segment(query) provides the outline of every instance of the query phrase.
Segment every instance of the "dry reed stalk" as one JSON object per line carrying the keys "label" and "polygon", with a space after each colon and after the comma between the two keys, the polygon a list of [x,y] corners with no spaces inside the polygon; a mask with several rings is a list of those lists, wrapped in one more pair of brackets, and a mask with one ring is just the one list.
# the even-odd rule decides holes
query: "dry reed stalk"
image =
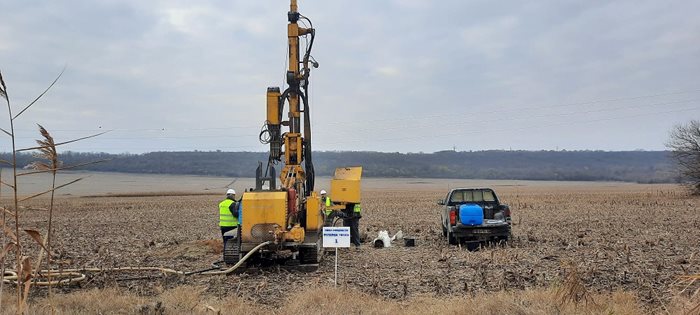
{"label": "dry reed stalk", "polygon": [[[0,257],[0,276],[4,277],[6,268],[5,267],[5,261],[7,241],[5,232],[6,228],[6,224],[7,214],[3,206],[2,211],[2,246],[0,249],[1,256]],[[0,96],[6,100],[8,106],[9,108],[9,101],[6,90],[6,86],[0,71]],[[2,299],[4,295],[4,281],[0,281],[0,309],[3,309],[2,304]],[[0,168],[0,182],[2,184],[1,170]],[[0,196],[2,190],[2,186],[0,183]],[[9,134],[8,132],[0,128],[4,133]]]}
{"label": "dry reed stalk", "polygon": [[[2,211],[2,233],[0,233],[2,238],[0,250],[0,277],[4,277],[5,273],[5,257],[6,253],[5,249],[6,243],[6,235],[4,232],[6,225],[6,213],[3,208],[0,207],[0,211]],[[4,294],[4,281],[0,281],[0,309],[2,309],[2,297]],[[2,182],[2,168],[0,168],[0,182]],[[0,185],[0,196],[1,198],[2,186]],[[1,82],[1,75],[0,80]]]}
{"label": "dry reed stalk", "polygon": [[[44,140],[36,140],[37,144],[42,147],[38,151],[33,157],[47,160],[48,163],[36,161],[31,164],[32,168],[39,171],[50,171],[52,175],[51,195],[50,199],[48,225],[47,234],[39,253],[35,269],[34,278],[36,278],[41,267],[44,250],[47,252],[47,269],[51,270],[51,242],[53,215],[54,201],[56,185],[56,175],[61,163],[58,159],[58,156],[55,143],[53,138],[47,130],[43,126],[38,125],[40,133]],[[51,273],[47,273],[48,283],[48,292],[49,302],[51,302],[52,293],[51,284]],[[25,300],[28,295],[29,290],[28,287],[25,291]]]}
{"label": "dry reed stalk", "polygon": [[[19,237],[19,225],[18,202],[17,179],[17,163],[16,139],[14,131],[14,121],[17,116],[13,116],[12,107],[9,98],[6,85],[0,73],[0,84],[2,88],[2,92],[0,94],[5,99],[7,106],[10,129],[9,131],[1,130],[5,133],[10,136],[12,149],[12,159],[11,163],[13,171],[13,183],[11,187],[13,191],[14,219],[14,244],[16,263],[18,274],[24,275],[23,264],[21,241]],[[17,289],[17,312],[21,314],[24,304],[21,298],[22,298],[21,291]],[[18,277],[18,289],[23,286],[23,277]],[[12,236],[8,229],[3,229],[6,236]],[[34,103],[36,100],[25,108],[22,112]]]}
{"label": "dry reed stalk", "polygon": [[[31,163],[31,168],[36,171],[19,174],[16,176],[50,172],[52,175],[52,183],[50,189],[21,199],[20,201],[28,200],[50,192],[50,204],[48,209],[49,215],[46,237],[42,238],[41,233],[34,230],[25,230],[40,246],[34,271],[33,278],[37,279],[40,272],[44,253],[47,252],[47,271],[48,295],[49,303],[52,303],[51,261],[51,241],[54,203],[56,190],[72,184],[85,178],[79,178],[57,186],[56,183],[57,171],[64,169],[68,169],[80,166],[103,162],[104,160],[85,163],[73,166],[63,167],[62,162],[58,159],[57,146],[74,142],[98,136],[105,133],[105,132],[60,143],[56,143],[48,131],[42,126],[38,124],[40,133],[44,139],[36,140],[39,146],[35,147],[16,150],[16,152],[32,150],[39,150],[33,156],[46,161],[35,161]],[[30,292],[31,282],[27,282],[24,287],[23,301],[27,300]]]}

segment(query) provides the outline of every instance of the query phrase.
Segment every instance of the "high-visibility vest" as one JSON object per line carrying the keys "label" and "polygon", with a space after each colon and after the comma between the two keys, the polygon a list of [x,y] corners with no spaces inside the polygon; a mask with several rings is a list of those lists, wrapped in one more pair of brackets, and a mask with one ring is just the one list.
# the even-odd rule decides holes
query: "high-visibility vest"
{"label": "high-visibility vest", "polygon": [[230,199],[225,199],[219,203],[220,227],[236,227],[239,223],[237,218],[233,216],[232,212],[229,208],[234,201]]}
{"label": "high-visibility vest", "polygon": [[332,208],[331,210],[332,204],[332,202],[330,198],[329,197],[325,197],[325,210],[326,216],[330,216],[331,212],[332,214]]}
{"label": "high-visibility vest", "polygon": [[361,208],[360,204],[355,204],[353,210],[353,212],[357,215],[359,215],[361,212]]}

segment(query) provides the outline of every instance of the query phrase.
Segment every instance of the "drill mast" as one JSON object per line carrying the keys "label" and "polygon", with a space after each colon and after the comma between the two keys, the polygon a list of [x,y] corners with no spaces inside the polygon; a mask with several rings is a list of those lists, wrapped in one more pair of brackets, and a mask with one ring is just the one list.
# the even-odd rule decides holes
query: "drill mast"
{"label": "drill mast", "polygon": [[[299,13],[296,0],[290,0],[290,10],[287,15],[289,23],[287,27],[289,58],[288,62],[289,66],[286,75],[287,88],[281,93],[279,87],[267,87],[267,119],[265,123],[265,128],[261,134],[261,140],[270,145],[269,160],[263,177],[261,168],[258,172],[258,189],[262,188],[262,182],[269,181],[269,187],[274,189],[275,183],[275,171],[272,165],[284,159],[284,164],[280,176],[281,186],[286,189],[294,188],[298,192],[308,197],[314,188],[314,173],[311,152],[311,133],[310,114],[308,100],[308,89],[310,72],[309,63],[314,67],[318,67],[318,63],[310,55],[315,36],[315,31],[310,20]],[[302,56],[300,50],[300,40],[301,36],[310,36],[306,49]],[[297,23],[302,19],[308,22],[309,28],[302,27]],[[283,120],[285,102],[288,102],[287,120]],[[286,133],[281,130],[283,126],[289,128]]]}

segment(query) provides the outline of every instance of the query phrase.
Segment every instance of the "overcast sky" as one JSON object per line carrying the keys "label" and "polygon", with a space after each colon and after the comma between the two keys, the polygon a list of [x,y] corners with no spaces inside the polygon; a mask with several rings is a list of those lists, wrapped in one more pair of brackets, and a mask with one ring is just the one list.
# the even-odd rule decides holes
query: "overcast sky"
{"label": "overcast sky", "polygon": [[[365,1],[298,0],[300,12],[311,19],[317,32],[312,54],[321,65],[312,72],[310,97],[315,150],[366,150],[392,152],[432,152],[442,150],[526,149],[661,150],[672,126],[700,116],[700,1],[427,1],[423,0]],[[97,1],[0,0],[0,66],[16,112],[42,91],[66,65],[64,76],[46,96],[16,121],[20,145],[28,145],[39,135],[34,124],[41,123],[61,141],[110,129],[110,133],[63,148],[77,151],[128,152],[212,150],[235,151],[267,151],[257,136],[265,117],[265,87],[282,85],[286,66],[286,17],[289,1],[143,1],[131,0]],[[7,139],[2,141],[0,151],[9,151]],[[6,114],[0,125],[7,129]]]}

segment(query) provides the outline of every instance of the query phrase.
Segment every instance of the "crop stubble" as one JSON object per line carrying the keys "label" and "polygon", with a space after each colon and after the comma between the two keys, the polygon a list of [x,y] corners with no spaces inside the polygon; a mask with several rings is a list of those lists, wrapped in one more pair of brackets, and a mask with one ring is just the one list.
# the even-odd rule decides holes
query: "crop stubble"
{"label": "crop stubble", "polygon": [[[535,184],[494,187],[503,201],[513,208],[514,239],[508,246],[484,248],[476,252],[448,245],[441,235],[437,202],[447,192],[444,186],[425,181],[412,185],[408,182],[396,180],[397,185],[375,185],[363,191],[363,215],[361,226],[372,238],[378,230],[387,229],[392,234],[399,230],[417,239],[417,246],[376,249],[366,244],[359,250],[341,250],[339,285],[382,297],[401,300],[418,295],[450,296],[502,290],[513,290],[558,285],[564,278],[569,263],[575,265],[586,288],[593,292],[632,291],[646,305],[652,309],[669,302],[678,289],[674,285],[677,275],[700,273],[700,221],[699,202],[672,185],[588,184]],[[220,245],[210,240],[219,240],[216,195],[109,197],[61,197],[55,215],[56,262],[65,268],[80,267],[159,266],[183,270],[203,269],[219,258]],[[333,283],[333,256],[326,256],[318,272],[312,273],[285,270],[277,267],[254,268],[239,274],[223,277],[161,277],[155,274],[153,280],[117,281],[132,274],[92,273],[82,287],[109,287],[119,285],[140,294],[154,294],[160,290],[185,284],[204,285],[208,287],[206,294],[216,297],[235,295],[261,303],[277,306],[292,292],[291,288]],[[25,210],[24,215],[31,226],[40,227],[41,210]],[[71,292],[77,288],[63,288]]]}

